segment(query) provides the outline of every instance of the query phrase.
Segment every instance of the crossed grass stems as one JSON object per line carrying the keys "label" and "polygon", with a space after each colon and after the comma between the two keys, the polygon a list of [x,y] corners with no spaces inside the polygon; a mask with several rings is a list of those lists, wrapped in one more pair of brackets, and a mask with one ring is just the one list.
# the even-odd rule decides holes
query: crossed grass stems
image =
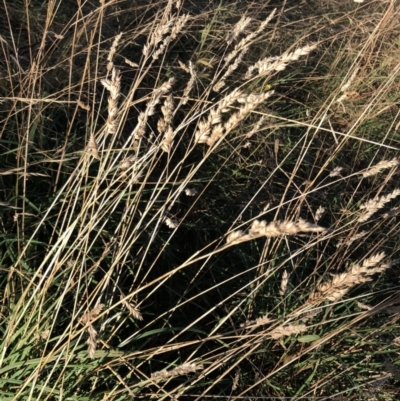
{"label": "crossed grass stems", "polygon": [[[248,118],[259,116],[243,139],[251,139],[268,123],[269,115],[261,110],[275,95],[273,90],[248,92],[250,84],[282,72],[293,63],[305,59],[318,49],[318,43],[309,43],[287,51],[278,56],[263,58],[243,69],[244,57],[278,14],[274,9],[263,22],[257,22],[244,15],[225,38],[229,48],[219,62],[216,72],[200,93],[195,61],[176,61],[185,85],[175,77],[164,78],[160,69],[154,89],[141,98],[136,98],[141,85],[190,22],[192,16],[180,13],[181,3],[169,1],[153,27],[138,62],[124,59],[136,76],[126,94],[121,94],[121,72],[113,63],[125,33],[115,36],[106,61],[107,77],[97,80],[104,88],[107,99],[107,116],[103,127],[96,132],[89,131],[87,144],[81,153],[75,169],[70,173],[31,234],[26,237],[22,226],[23,247],[10,270],[9,279],[13,280],[38,233],[54,212],[57,216],[43,260],[25,286],[12,316],[3,342],[2,363],[6,360],[7,349],[13,345],[14,327],[23,326],[19,341],[22,345],[33,331],[27,316],[37,317],[40,331],[37,337],[43,346],[40,362],[18,390],[15,399],[39,380],[40,372],[49,360],[67,368],[69,356],[82,350],[82,343],[87,341],[87,351],[82,354],[99,363],[118,380],[105,399],[117,399],[127,393],[132,396],[148,391],[162,400],[199,388],[198,399],[212,392],[217,385],[230,378],[235,399],[266,383],[270,378],[352,326],[396,305],[397,297],[388,296],[374,306],[360,304],[363,309],[339,328],[323,335],[285,363],[279,364],[253,384],[242,387],[238,386],[237,369],[270,340],[284,345],[286,338],[315,331],[321,324],[318,319],[326,309],[342,303],[344,298],[355,286],[372,280],[392,267],[396,261],[378,248],[385,244],[381,239],[371,246],[368,253],[348,266],[344,272],[329,275],[317,273],[294,288],[286,265],[297,256],[306,255],[326,243],[335,242],[336,250],[331,260],[338,260],[338,254],[350,255],[349,246],[370,238],[370,231],[360,229],[373,219],[374,229],[397,216],[398,207],[379,215],[380,210],[400,195],[400,189],[381,194],[386,185],[378,186],[377,194],[353,207],[349,217],[327,227],[318,224],[326,211],[321,205],[314,213],[312,222],[299,217],[299,207],[286,212],[287,219],[267,222],[262,217],[304,200],[308,196],[325,188],[353,178],[364,180],[386,172],[385,185],[389,182],[399,163],[397,158],[383,160],[345,177],[340,167],[332,168],[322,182],[314,188],[310,185],[296,197],[276,205],[267,205],[256,218],[241,223],[236,219],[224,236],[213,241],[170,270],[159,273],[158,266],[174,237],[178,235],[191,211],[207,189],[196,184],[207,161],[227,144]],[[198,271],[190,281],[195,282],[216,256],[261,238],[266,239],[259,263],[243,273],[256,273],[252,279],[205,311],[160,344],[130,352],[111,352],[111,344],[116,340],[122,350],[150,329],[168,327],[168,318],[178,310],[198,301],[225,283],[217,282],[214,287],[194,295],[184,293],[173,307],[168,308],[152,319],[141,313],[168,281],[195,265]],[[281,296],[280,306],[303,286],[308,288],[293,309],[287,309],[282,317],[275,317],[277,308],[256,318],[253,313],[257,297],[261,296],[268,281],[275,282],[278,275],[280,280],[275,292]],[[296,253],[273,267],[274,254],[291,235],[309,239]],[[345,104],[359,69],[355,67],[332,97],[331,103]],[[61,333],[57,333],[57,319],[61,313],[63,300],[74,291],[71,318]],[[215,314],[222,306],[227,313],[208,330],[186,340],[189,333]],[[63,374],[53,368],[38,391],[37,400],[45,394],[46,386],[54,389],[61,384]],[[178,219],[171,212],[183,196],[194,200],[186,214]],[[59,288],[50,314],[42,312],[54,285],[62,277],[63,288]],[[165,369],[148,371],[148,363],[166,356]],[[126,135],[125,125],[133,108],[136,115],[136,126]],[[79,99],[76,104],[93,118],[92,106]],[[170,230],[162,246],[156,241],[164,226]],[[134,332],[125,338],[119,338],[119,331],[126,332],[127,324]],[[126,267],[130,265],[130,286],[124,284]],[[314,180],[323,174],[334,159],[334,153]],[[337,147],[337,153],[351,136],[344,135]],[[114,362],[121,364],[127,372],[122,378]],[[243,322],[225,328],[239,316],[245,317]],[[172,382],[173,377],[189,375],[186,381]],[[232,299],[246,292],[246,297],[231,305]],[[234,74],[239,77],[233,89],[229,83]],[[240,273],[226,278],[226,282],[242,277]],[[266,181],[282,168],[285,158]],[[244,208],[249,206],[263,187],[261,187]],[[129,316],[123,315],[123,307],[129,312]],[[396,224],[391,233],[399,232]],[[248,33],[250,24],[256,27]],[[132,248],[136,253],[132,263]]]}

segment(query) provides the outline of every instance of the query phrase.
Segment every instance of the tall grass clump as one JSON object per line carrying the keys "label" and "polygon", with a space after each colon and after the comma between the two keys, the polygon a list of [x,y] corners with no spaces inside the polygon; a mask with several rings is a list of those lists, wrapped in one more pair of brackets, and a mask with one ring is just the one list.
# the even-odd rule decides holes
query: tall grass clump
{"label": "tall grass clump", "polygon": [[3,3],[1,36],[0,131],[0,237],[1,295],[0,400],[104,400],[151,399],[163,400],[246,399],[397,399],[399,374],[397,357],[400,343],[398,258],[400,231],[398,220],[399,108],[399,9],[396,1],[331,3],[261,2],[193,7],[192,2],[176,1],[74,3],[69,0],[61,2]]}

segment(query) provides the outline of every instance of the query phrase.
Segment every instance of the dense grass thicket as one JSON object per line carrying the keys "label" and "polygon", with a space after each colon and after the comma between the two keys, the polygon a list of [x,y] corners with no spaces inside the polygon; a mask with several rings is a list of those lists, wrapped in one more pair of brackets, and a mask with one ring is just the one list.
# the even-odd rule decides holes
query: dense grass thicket
{"label": "dense grass thicket", "polygon": [[198,2],[186,0],[3,1],[0,7],[0,317],[0,400],[120,401],[131,400],[400,400],[400,258],[399,185],[400,141],[400,6],[397,0]]}

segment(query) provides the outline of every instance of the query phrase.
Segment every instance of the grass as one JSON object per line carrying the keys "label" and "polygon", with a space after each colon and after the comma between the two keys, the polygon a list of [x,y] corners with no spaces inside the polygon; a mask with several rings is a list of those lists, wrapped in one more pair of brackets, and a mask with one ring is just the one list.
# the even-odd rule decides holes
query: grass
{"label": "grass", "polygon": [[196,8],[190,2],[155,2],[43,3],[4,3],[1,15],[2,61],[0,88],[1,115],[0,146],[0,267],[1,293],[0,400],[230,399],[397,400],[399,393],[398,255],[399,249],[398,199],[399,99],[399,7],[397,1],[360,3],[284,2],[276,6],[257,1],[247,5],[224,3]]}

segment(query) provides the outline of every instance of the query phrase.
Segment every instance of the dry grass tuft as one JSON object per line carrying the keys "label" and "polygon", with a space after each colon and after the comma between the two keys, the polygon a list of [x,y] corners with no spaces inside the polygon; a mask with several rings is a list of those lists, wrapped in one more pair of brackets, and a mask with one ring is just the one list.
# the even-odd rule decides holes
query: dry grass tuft
{"label": "dry grass tuft", "polygon": [[267,333],[267,335],[274,339],[280,339],[280,338],[289,336],[295,334],[299,334],[307,330],[307,326],[304,324],[295,325],[291,324],[285,324],[287,325],[283,325],[279,326],[271,331]]}
{"label": "dry grass tuft", "polygon": [[283,221],[275,221],[268,223],[265,221],[254,220],[247,234],[241,230],[231,232],[227,237],[227,243],[231,245],[247,241],[264,236],[269,237],[276,237],[284,235],[297,235],[301,233],[308,232],[323,233],[327,231],[327,229],[315,224],[309,223],[301,219],[297,222]]}
{"label": "dry grass tuft", "polygon": [[107,134],[113,134],[116,132],[117,128],[118,101],[120,94],[120,82],[121,78],[120,75],[119,70],[113,67],[112,70],[111,80],[105,79],[101,80],[101,82],[105,88],[109,91],[110,95],[108,99],[108,118],[106,123],[107,129]]}
{"label": "dry grass tuft", "polygon": [[167,379],[173,377],[185,375],[189,373],[196,373],[204,369],[203,365],[197,365],[193,363],[186,363],[175,368],[170,371],[165,370],[152,373],[151,378],[156,380],[157,379]]}
{"label": "dry grass tuft", "polygon": [[285,271],[284,269],[282,276],[280,288],[280,290],[279,292],[281,296],[285,296],[288,290],[288,286],[289,276],[286,269]]}
{"label": "dry grass tuft", "polygon": [[90,358],[93,359],[95,358],[95,352],[97,348],[97,332],[92,324],[93,320],[100,314],[104,307],[104,304],[98,304],[94,309],[83,314],[79,321],[85,328],[87,331],[89,336],[87,341],[88,345],[88,353]]}
{"label": "dry grass tuft", "polygon": [[263,76],[267,75],[272,72],[283,71],[287,66],[291,62],[298,60],[301,56],[305,56],[312,52],[318,46],[314,44],[310,44],[303,47],[299,48],[292,52],[284,52],[281,56],[275,57],[269,57],[259,61],[250,67],[244,77],[245,80],[251,79],[256,69],[259,76]]}
{"label": "dry grass tuft", "polygon": [[312,292],[309,298],[309,302],[313,304],[322,302],[328,300],[332,302],[336,302],[349,292],[351,288],[358,284],[364,283],[372,280],[371,276],[377,273],[383,272],[391,266],[391,263],[381,263],[386,254],[382,252],[364,260],[362,264],[356,264],[352,266],[349,272],[336,275],[334,277],[331,281],[324,284],[320,284],[315,291]]}
{"label": "dry grass tuft", "polygon": [[358,222],[365,222],[375,213],[380,209],[384,207],[386,204],[400,195],[400,189],[394,189],[390,194],[379,197],[372,199],[365,203],[359,207],[364,211],[358,218]]}
{"label": "dry grass tuft", "polygon": [[95,158],[99,160],[100,160],[100,158],[96,141],[93,134],[91,134],[90,138],[87,145],[85,149],[85,152],[89,154]]}
{"label": "dry grass tuft", "polygon": [[137,306],[133,305],[129,302],[128,301],[123,299],[124,297],[121,295],[122,304],[125,306],[131,315],[132,316],[136,319],[142,321],[143,319],[142,314],[141,314],[139,309]]}
{"label": "dry grass tuft", "polygon": [[395,158],[391,160],[384,160],[369,168],[365,171],[362,174],[364,178],[368,177],[373,176],[381,172],[382,170],[390,168],[395,167],[399,164],[399,158]]}

